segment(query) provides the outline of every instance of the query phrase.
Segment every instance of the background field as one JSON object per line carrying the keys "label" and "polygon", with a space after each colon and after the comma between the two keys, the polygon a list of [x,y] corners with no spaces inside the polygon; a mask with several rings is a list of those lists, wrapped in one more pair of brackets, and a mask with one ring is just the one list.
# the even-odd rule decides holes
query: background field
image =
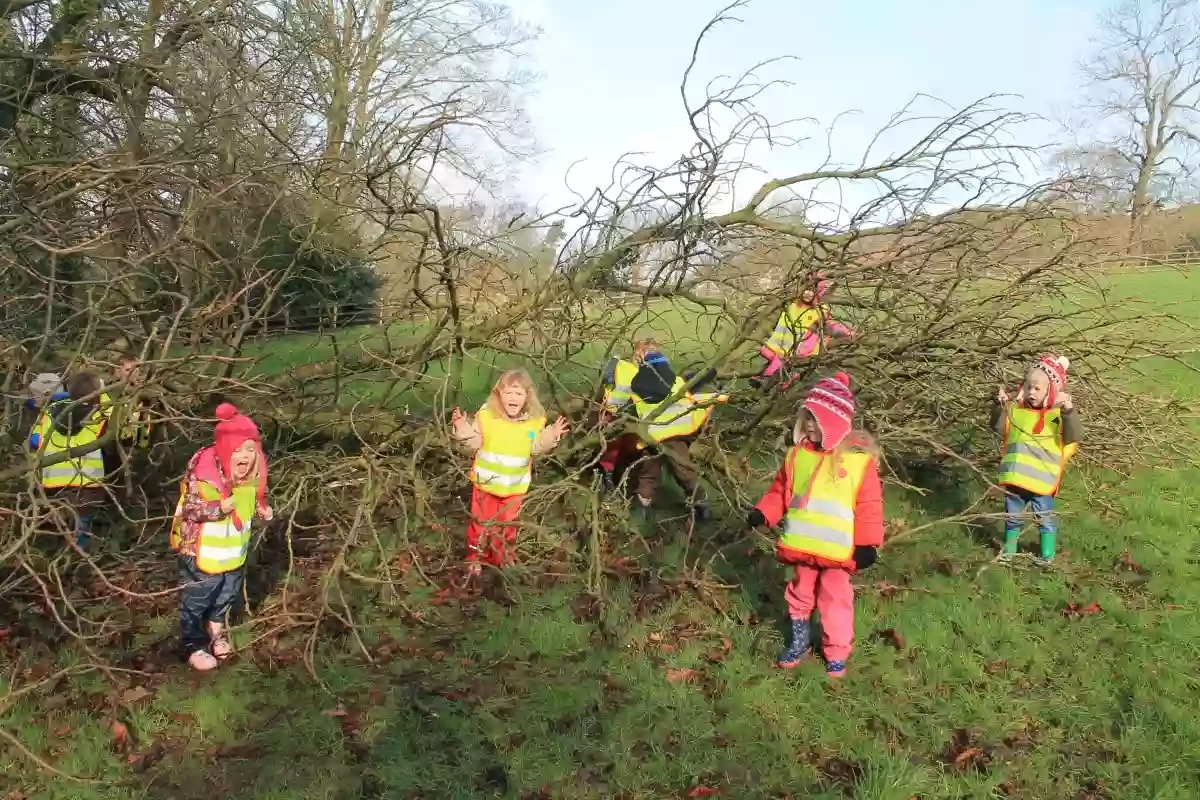
{"label": "background field", "polygon": [[[973,498],[974,486],[940,486],[924,498],[889,490],[890,542],[878,566],[858,578],[857,650],[847,680],[831,684],[815,661],[788,675],[775,669],[784,570],[738,531],[739,513],[690,534],[680,518],[629,544],[608,568],[609,602],[601,608],[587,599],[581,577],[514,573],[508,603],[440,604],[429,587],[378,605],[368,665],[357,647],[325,641],[314,654],[319,684],[301,668],[302,642],[266,643],[212,677],[191,675],[164,655],[176,624],[169,602],[138,610],[129,650],[146,652],[120,693],[95,673],[61,685],[52,697],[28,696],[2,724],[25,747],[71,774],[99,778],[87,785],[40,771],[11,746],[0,752],[0,789],[28,798],[208,798],[217,793],[256,798],[692,797],[1029,798],[1194,798],[1200,796],[1200,682],[1195,669],[1200,652],[1199,469],[1166,463],[1126,479],[1096,471],[1069,476],[1063,496],[1062,554],[1052,572],[991,565],[999,524],[906,531]],[[1200,321],[1196,278],[1184,271],[1113,277],[1112,294],[1128,307],[1170,308],[1184,325]],[[1200,377],[1185,363],[1145,362],[1137,372],[1117,377],[1190,403],[1200,392]],[[278,373],[334,346],[309,337],[265,343],[261,369]],[[379,331],[339,333],[338,347],[378,346]],[[711,333],[668,318],[663,331],[702,343]],[[480,364],[467,390],[473,403],[487,390],[489,366]],[[434,544],[458,537],[461,519],[429,534]],[[594,368],[598,353],[580,356],[581,374]],[[1170,336],[1168,325],[1130,336]],[[54,627],[32,613],[24,625]]]}

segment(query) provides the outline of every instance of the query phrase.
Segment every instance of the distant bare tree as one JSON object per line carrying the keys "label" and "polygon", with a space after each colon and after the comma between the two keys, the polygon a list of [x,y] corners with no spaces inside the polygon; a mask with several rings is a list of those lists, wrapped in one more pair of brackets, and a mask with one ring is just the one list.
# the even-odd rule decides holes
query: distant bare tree
{"label": "distant bare tree", "polygon": [[1129,248],[1137,247],[1145,215],[1163,195],[1169,196],[1174,181],[1188,172],[1187,147],[1197,141],[1200,94],[1200,3],[1195,0],[1128,0],[1102,15],[1093,51],[1081,66],[1088,84],[1085,105],[1103,132],[1089,149],[1104,156],[1083,161],[1106,165],[1106,177],[1113,177],[1111,154],[1123,159],[1128,169],[1115,171],[1128,180]]}

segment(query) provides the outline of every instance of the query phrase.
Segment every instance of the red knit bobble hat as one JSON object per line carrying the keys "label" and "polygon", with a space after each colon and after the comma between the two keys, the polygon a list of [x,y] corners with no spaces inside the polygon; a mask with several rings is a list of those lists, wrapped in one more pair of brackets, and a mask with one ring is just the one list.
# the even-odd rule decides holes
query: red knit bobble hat
{"label": "red knit bobble hat", "polygon": [[260,432],[254,422],[248,417],[240,413],[236,407],[229,403],[223,403],[214,411],[218,421],[214,429],[214,445],[219,462],[226,475],[232,477],[231,464],[231,456],[245,441],[252,441],[256,444],[258,451],[259,480],[258,493],[260,501],[265,497],[267,478],[267,463],[262,449]]}
{"label": "red knit bobble hat", "polygon": [[1034,363],[1033,368],[1041,371],[1049,377],[1050,386],[1047,396],[1046,407],[1051,409],[1056,401],[1058,393],[1065,389],[1067,381],[1067,371],[1070,365],[1070,360],[1066,357],[1047,354],[1042,356]]}
{"label": "red knit bobble hat", "polygon": [[820,380],[809,393],[804,402],[804,406],[813,416],[822,434],[822,448],[827,451],[831,451],[844,441],[851,431],[855,409],[855,400],[850,388],[850,377],[843,372],[839,372],[832,377]]}

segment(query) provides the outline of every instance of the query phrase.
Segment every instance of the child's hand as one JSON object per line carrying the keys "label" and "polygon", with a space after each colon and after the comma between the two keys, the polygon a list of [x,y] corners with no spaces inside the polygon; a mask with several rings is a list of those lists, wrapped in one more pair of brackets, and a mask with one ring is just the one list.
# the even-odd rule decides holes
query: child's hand
{"label": "child's hand", "polygon": [[560,416],[550,427],[551,433],[554,440],[557,443],[567,431],[569,428],[569,422],[565,416]]}
{"label": "child's hand", "polygon": [[1005,387],[1002,384],[998,389],[996,396],[996,401],[1002,405],[1007,405],[1010,403],[1011,399],[1007,392]]}
{"label": "child's hand", "polygon": [[1055,406],[1060,408],[1065,411],[1071,411],[1074,407],[1072,395],[1064,392],[1057,397],[1055,404]]}
{"label": "child's hand", "polygon": [[222,512],[228,514],[233,512],[235,508],[235,499],[230,495],[229,497],[224,497],[220,502],[220,508]]}
{"label": "child's hand", "polygon": [[261,520],[269,522],[273,519],[273,509],[268,505],[259,507],[258,514]]}
{"label": "child's hand", "polygon": [[460,408],[456,407],[452,413],[452,424],[454,432],[461,437],[465,438],[469,436],[471,432],[470,425]]}

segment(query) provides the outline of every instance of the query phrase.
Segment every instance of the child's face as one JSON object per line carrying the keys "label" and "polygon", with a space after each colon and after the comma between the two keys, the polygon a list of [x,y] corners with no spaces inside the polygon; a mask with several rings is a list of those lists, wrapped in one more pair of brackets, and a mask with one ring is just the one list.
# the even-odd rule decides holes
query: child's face
{"label": "child's face", "polygon": [[126,381],[132,377],[137,366],[137,361],[128,360],[119,362],[115,368],[114,375],[117,381]]}
{"label": "child's face", "polygon": [[816,293],[814,289],[809,288],[803,290],[800,295],[800,299],[802,303],[811,305],[816,300]]}
{"label": "child's face", "polygon": [[254,470],[257,464],[258,450],[256,443],[251,440],[246,440],[231,454],[230,465],[233,480],[240,483],[248,478]]}
{"label": "child's face", "polygon": [[806,409],[802,411],[800,422],[800,428],[803,435],[813,446],[819,448],[821,445],[823,437],[819,426],[811,412]]}
{"label": "child's face", "polygon": [[506,415],[512,418],[518,417],[524,410],[528,396],[526,390],[518,384],[513,383],[506,386],[501,389],[500,396],[501,404]]}
{"label": "child's face", "polygon": [[1043,408],[1047,400],[1051,384],[1048,376],[1041,369],[1031,369],[1026,377],[1025,386],[1025,395],[1028,406],[1035,408]]}

